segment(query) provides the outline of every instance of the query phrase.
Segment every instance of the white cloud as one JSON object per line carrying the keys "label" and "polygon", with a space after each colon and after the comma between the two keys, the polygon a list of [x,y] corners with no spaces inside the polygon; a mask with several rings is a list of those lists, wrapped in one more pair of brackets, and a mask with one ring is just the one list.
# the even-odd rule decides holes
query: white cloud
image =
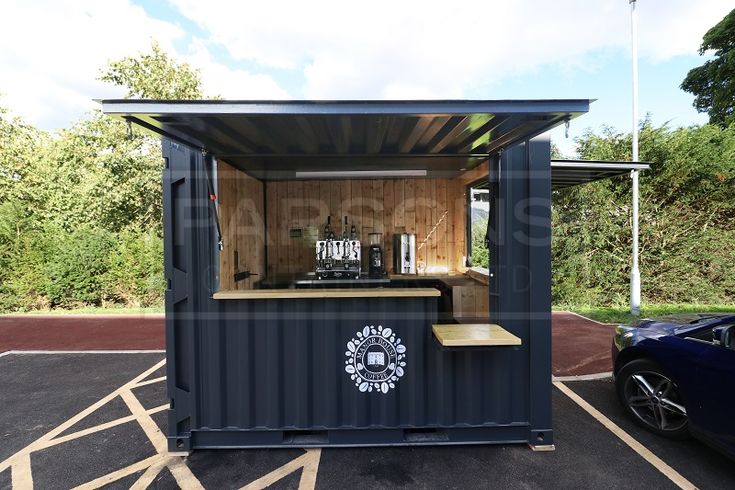
{"label": "white cloud", "polygon": [[134,53],[150,46],[150,38],[155,35],[165,49],[170,49],[172,41],[184,33],[172,24],[149,19],[141,8],[132,6],[126,0],[88,1],[11,1],[3,3],[3,18],[0,33],[0,45],[4,46],[0,54],[0,92],[4,94],[1,103],[33,123],[45,128],[53,128],[62,126],[95,106],[92,98],[122,96],[122,91],[96,80],[102,67],[110,60]]}
{"label": "white cloud", "polygon": [[96,80],[102,68],[111,60],[150,50],[151,39],[156,39],[166,51],[201,68],[204,86],[207,91],[228,97],[250,93],[265,97],[287,97],[267,75],[250,74],[244,71],[230,69],[214,61],[203,45],[194,45],[191,54],[176,53],[173,42],[187,39],[184,31],[174,23],[153,19],[139,6],[133,5],[130,0],[3,0],[0,22],[0,105],[7,107],[31,123],[45,129],[54,129],[65,126],[97,105],[92,99],[123,96],[125,90]]}
{"label": "white cloud", "polygon": [[289,94],[276,83],[270,75],[253,73],[240,69],[233,69],[215,60],[202,39],[195,39],[190,46],[190,53],[180,58],[187,61],[191,66],[200,69],[203,89],[206,95],[218,95],[228,99],[289,99]]}
{"label": "white cloud", "polygon": [[[629,50],[629,3],[624,0],[563,0],[553,1],[523,0],[449,2],[445,0],[349,2],[332,0],[306,2],[299,0],[283,2],[231,2],[224,0],[171,0],[180,12],[210,33],[210,41],[225,47],[235,59],[254,61],[267,66],[301,71],[305,80],[303,96],[316,98],[459,97],[470,88],[529,72],[544,64],[583,67],[595,63],[594,54],[612,50]],[[662,61],[681,54],[695,54],[704,32],[731,9],[721,0],[639,0],[641,55],[653,61]]]}
{"label": "white cloud", "polygon": [[[354,2],[333,0],[253,2],[214,0],[170,0],[183,15],[204,28],[204,38],[194,38],[171,19],[155,20],[131,0],[3,0],[0,24],[0,103],[47,130],[63,126],[97,105],[90,99],[122,96],[122,90],[95,80],[107,61],[147,50],[153,37],[175,56],[201,68],[205,92],[229,98],[460,98],[469,93],[486,93],[493,84],[536,72],[543,65],[552,65],[569,72],[594,71],[612,56],[628,55],[629,43],[629,10],[627,0],[493,0],[456,2],[431,0]],[[639,0],[641,55],[654,63],[682,54],[695,55],[703,34],[732,8],[721,0]],[[225,48],[233,58],[255,68],[246,70],[220,62],[212,54]],[[290,95],[276,82],[272,72],[303,84]],[[175,46],[187,46],[186,51],[176,53]]]}

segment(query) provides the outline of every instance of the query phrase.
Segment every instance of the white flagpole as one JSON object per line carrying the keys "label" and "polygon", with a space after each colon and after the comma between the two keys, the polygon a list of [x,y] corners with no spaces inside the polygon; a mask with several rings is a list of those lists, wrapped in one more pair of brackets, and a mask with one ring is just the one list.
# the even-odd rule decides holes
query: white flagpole
{"label": "white flagpole", "polygon": [[[630,275],[630,313],[636,316],[640,315],[640,304],[641,300],[640,283],[639,258],[638,250],[639,246],[639,171],[632,171],[632,267]],[[631,8],[631,43],[632,65],[632,162],[639,162],[638,141],[638,57],[637,34],[637,23],[636,0],[629,0]]]}

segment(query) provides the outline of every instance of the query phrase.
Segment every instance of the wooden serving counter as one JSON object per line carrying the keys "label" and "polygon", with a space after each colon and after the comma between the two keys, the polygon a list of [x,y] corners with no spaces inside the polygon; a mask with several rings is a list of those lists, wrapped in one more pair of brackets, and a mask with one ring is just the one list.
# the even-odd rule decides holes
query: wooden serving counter
{"label": "wooden serving counter", "polygon": [[440,291],[434,288],[320,288],[316,289],[264,289],[242,290],[227,290],[214,293],[213,299],[218,300],[261,299],[292,299],[315,298],[319,299],[330,298],[378,298],[395,297],[437,297],[441,295]]}

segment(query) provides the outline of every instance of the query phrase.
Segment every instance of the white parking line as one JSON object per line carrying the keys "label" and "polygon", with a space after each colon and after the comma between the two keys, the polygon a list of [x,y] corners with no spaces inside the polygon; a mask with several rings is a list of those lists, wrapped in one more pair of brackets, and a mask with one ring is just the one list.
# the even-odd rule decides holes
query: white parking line
{"label": "white parking line", "polygon": [[552,381],[564,382],[585,381],[607,379],[612,377],[612,372],[604,372],[602,373],[591,374],[583,375],[561,376],[552,376]]}
{"label": "white parking line", "polygon": [[13,354],[23,355],[44,354],[135,354],[158,353],[165,353],[165,350],[11,350],[0,353],[0,357],[1,357]]}
{"label": "white parking line", "polygon": [[697,487],[644,446],[627,433],[576,393],[559,381],[553,381],[553,384],[563,393],[630,447],[644,459],[678,486],[683,489],[696,489]]}

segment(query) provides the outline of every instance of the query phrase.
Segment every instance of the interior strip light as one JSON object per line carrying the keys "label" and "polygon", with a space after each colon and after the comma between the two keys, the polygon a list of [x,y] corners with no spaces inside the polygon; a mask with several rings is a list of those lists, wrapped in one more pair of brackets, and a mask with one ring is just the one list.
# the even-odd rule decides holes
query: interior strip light
{"label": "interior strip light", "polygon": [[404,170],[366,170],[344,171],[295,171],[295,178],[379,178],[383,177],[387,178],[392,177],[427,177],[427,171],[419,169],[408,169]]}

